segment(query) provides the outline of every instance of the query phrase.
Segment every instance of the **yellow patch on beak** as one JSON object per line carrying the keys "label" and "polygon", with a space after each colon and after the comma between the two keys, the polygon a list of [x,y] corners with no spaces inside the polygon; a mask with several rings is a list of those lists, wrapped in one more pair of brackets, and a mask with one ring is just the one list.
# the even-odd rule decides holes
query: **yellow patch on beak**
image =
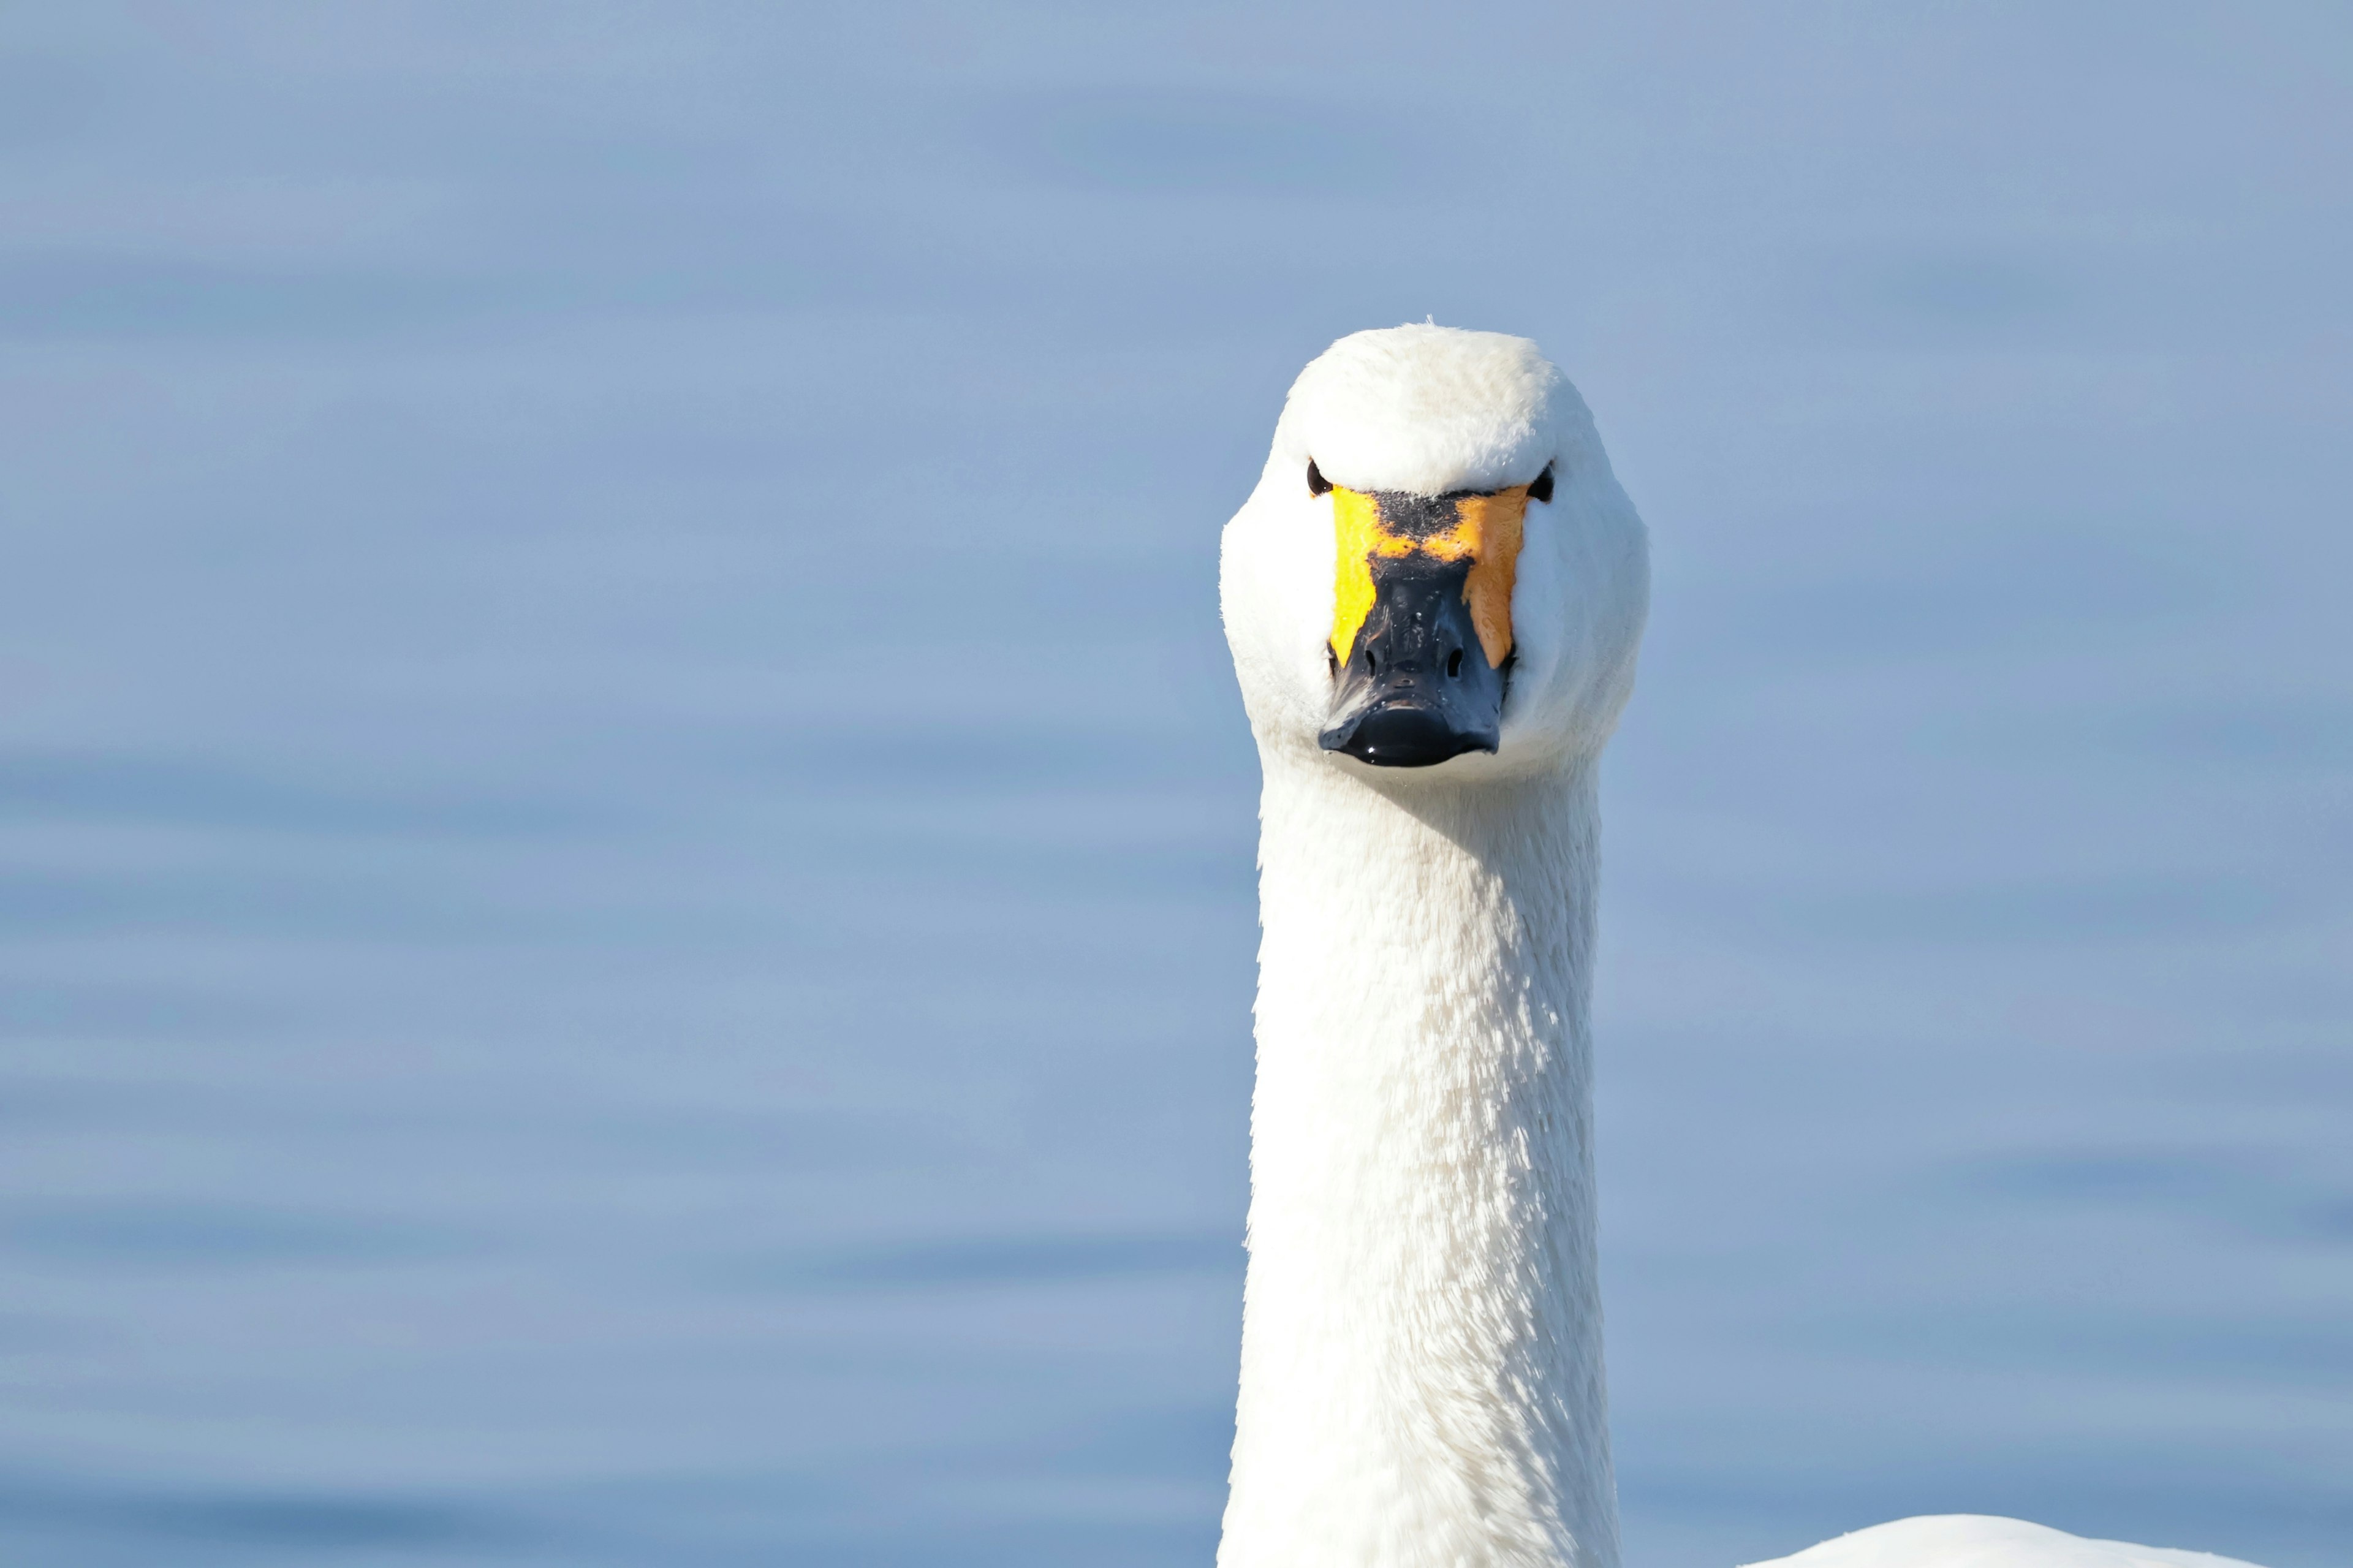
{"label": "yellow patch on beak", "polygon": [[1334,485],[1332,491],[1337,550],[1335,614],[1331,647],[1342,665],[1350,661],[1357,636],[1375,604],[1374,562],[1419,555],[1442,563],[1471,561],[1463,595],[1489,666],[1499,668],[1514,647],[1511,608],[1529,487],[1523,485],[1493,492],[1425,498],[1393,492],[1362,492]]}

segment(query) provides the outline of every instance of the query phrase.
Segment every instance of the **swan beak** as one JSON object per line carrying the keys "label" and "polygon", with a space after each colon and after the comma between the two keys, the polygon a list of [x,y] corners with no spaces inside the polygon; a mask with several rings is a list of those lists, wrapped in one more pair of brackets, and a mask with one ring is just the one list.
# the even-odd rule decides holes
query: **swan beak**
{"label": "swan beak", "polygon": [[1338,556],[1334,632],[1328,649],[1335,680],[1321,745],[1377,766],[1428,767],[1470,751],[1495,752],[1512,647],[1511,597],[1530,487],[1432,497],[1387,491],[1360,492],[1335,486],[1332,491]]}

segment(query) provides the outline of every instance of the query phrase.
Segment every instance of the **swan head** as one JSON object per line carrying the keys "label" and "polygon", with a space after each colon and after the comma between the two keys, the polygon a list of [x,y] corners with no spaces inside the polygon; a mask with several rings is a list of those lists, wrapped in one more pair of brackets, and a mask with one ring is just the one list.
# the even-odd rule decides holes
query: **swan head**
{"label": "swan head", "polygon": [[1590,415],[1571,384],[1526,339],[1422,324],[1353,333],[1308,364],[1289,393],[1259,485],[1223,532],[1221,564],[1223,617],[1248,710],[1260,744],[1388,785],[1524,774],[1599,753],[1630,693],[1649,592],[1644,527],[1610,472]]}

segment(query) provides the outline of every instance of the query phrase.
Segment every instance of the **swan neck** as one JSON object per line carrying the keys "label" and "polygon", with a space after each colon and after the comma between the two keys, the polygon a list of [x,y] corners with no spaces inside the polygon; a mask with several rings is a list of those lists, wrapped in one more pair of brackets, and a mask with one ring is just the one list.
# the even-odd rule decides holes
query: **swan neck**
{"label": "swan neck", "polygon": [[1618,1554],[1596,1276],[1588,984],[1591,967],[1598,820],[1591,765],[1460,785],[1390,782],[1267,746],[1260,875],[1262,917],[1250,1244],[1238,1432],[1220,1568],[1617,1567]]}

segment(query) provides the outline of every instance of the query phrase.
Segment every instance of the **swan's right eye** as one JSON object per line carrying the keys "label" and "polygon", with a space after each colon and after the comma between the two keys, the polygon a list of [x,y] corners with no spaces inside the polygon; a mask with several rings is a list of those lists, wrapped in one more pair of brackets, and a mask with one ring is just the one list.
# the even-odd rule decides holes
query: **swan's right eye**
{"label": "swan's right eye", "polygon": [[1315,462],[1311,458],[1306,468],[1307,486],[1311,496],[1321,496],[1329,492],[1334,489],[1332,483],[1322,475]]}

